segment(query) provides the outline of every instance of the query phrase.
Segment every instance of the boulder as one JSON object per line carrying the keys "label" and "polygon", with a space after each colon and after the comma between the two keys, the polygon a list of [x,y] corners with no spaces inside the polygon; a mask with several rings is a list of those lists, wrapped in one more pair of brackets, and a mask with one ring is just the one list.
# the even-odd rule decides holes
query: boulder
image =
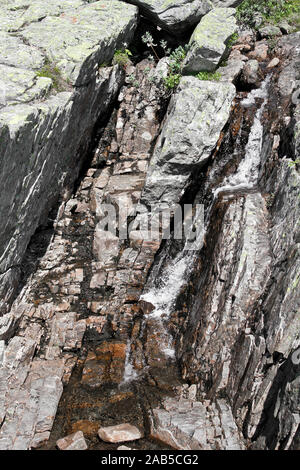
{"label": "boulder", "polygon": [[270,38],[278,36],[282,36],[281,28],[274,25],[268,24],[268,25],[261,27],[258,31],[261,38]]}
{"label": "boulder", "polygon": [[156,145],[147,176],[141,202],[151,205],[161,203],[174,204],[178,203],[191,175],[192,171],[203,166],[208,160],[212,151],[218,140],[222,129],[226,123],[229,116],[232,101],[235,95],[235,87],[230,83],[221,83],[206,81],[201,81],[194,77],[183,77],[176,93],[170,102],[164,127]]}
{"label": "boulder", "polygon": [[72,185],[78,174],[83,156],[88,147],[95,123],[103,116],[112,100],[116,97],[123,80],[123,72],[117,67],[98,69],[102,63],[110,61],[116,49],[121,47],[124,41],[131,42],[137,22],[137,7],[114,0],[92,3],[76,0],[56,0],[46,5],[44,1],[22,2],[23,8],[15,8],[10,1],[1,6],[0,17],[1,58],[0,101],[0,183],[2,190],[0,205],[0,221],[2,228],[0,238],[0,307],[5,312],[17,282],[19,265],[32,235],[66,186]]}
{"label": "boulder", "polygon": [[235,17],[235,9],[231,8],[216,8],[204,16],[192,34],[189,44],[190,47],[184,62],[183,73],[188,74],[197,73],[201,71],[207,71],[211,72],[215,70],[224,57],[227,51],[227,45],[229,40],[238,29]]}
{"label": "boulder", "polygon": [[193,26],[199,22],[201,18],[213,8],[213,3],[209,0],[126,0],[127,2],[138,6],[140,10],[144,15],[149,17],[152,21],[164,29],[174,34],[182,33],[189,30]]}
{"label": "boulder", "polygon": [[137,427],[132,425],[128,423],[123,424],[115,425],[116,426],[101,427],[98,432],[100,439],[106,442],[115,443],[131,441],[143,438],[143,434]]}
{"label": "boulder", "polygon": [[255,86],[258,84],[259,78],[259,64],[257,60],[253,59],[247,62],[244,66],[242,73],[242,80],[245,85],[251,86]]}
{"label": "boulder", "polygon": [[88,447],[86,442],[82,431],[79,431],[73,434],[72,434],[60,439],[56,442],[57,447],[61,450],[86,450]]}

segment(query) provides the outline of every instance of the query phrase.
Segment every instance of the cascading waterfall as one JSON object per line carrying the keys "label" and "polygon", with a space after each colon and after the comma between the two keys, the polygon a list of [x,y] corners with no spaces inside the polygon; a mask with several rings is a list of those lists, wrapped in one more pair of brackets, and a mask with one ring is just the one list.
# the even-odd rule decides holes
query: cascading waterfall
{"label": "cascading waterfall", "polygon": [[255,98],[263,98],[263,102],[256,112],[251,130],[249,136],[248,142],[245,149],[245,155],[240,164],[236,173],[225,178],[221,187],[218,188],[213,192],[216,199],[220,193],[225,194],[229,194],[241,191],[248,191],[255,190],[258,180],[259,169],[261,158],[261,152],[263,136],[263,126],[261,122],[261,118],[265,107],[268,95],[268,88],[271,76],[270,74],[264,81],[259,89],[253,90],[241,103],[242,106],[247,107],[252,106],[255,102]]}

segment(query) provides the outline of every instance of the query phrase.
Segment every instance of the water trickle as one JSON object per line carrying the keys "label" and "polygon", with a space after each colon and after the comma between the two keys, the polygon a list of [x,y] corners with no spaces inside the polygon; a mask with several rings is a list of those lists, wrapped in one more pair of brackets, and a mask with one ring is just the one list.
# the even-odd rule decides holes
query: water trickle
{"label": "water trickle", "polygon": [[131,351],[131,342],[129,339],[127,342],[126,352],[125,363],[123,379],[121,383],[120,382],[120,387],[129,383],[138,378],[138,375],[131,361],[130,355]]}
{"label": "water trickle", "polygon": [[244,107],[252,106],[255,102],[255,98],[263,98],[263,102],[256,112],[251,130],[249,136],[248,142],[245,149],[245,155],[240,164],[236,173],[225,178],[221,187],[217,188],[214,192],[215,199],[221,192],[222,194],[255,190],[258,180],[259,170],[261,159],[261,153],[263,137],[263,126],[261,122],[262,113],[266,104],[268,93],[268,87],[270,80],[270,76],[268,76],[263,83],[260,89],[252,91],[241,103]]}
{"label": "water trickle", "polygon": [[155,307],[154,311],[148,316],[159,318],[161,317],[168,318],[175,301],[180,290],[184,286],[187,281],[187,275],[186,277],[187,270],[194,256],[194,251],[187,252],[183,250],[165,267],[161,275],[159,286],[155,286],[147,292],[141,296],[141,299],[151,303]]}

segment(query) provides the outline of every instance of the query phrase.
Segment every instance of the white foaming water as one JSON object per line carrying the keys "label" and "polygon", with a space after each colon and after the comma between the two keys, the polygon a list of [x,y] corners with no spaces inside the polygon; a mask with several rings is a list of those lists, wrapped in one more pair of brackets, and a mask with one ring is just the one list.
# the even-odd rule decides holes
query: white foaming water
{"label": "white foaming water", "polygon": [[194,256],[194,251],[184,251],[184,250],[178,254],[174,260],[172,260],[164,270],[161,277],[161,282],[159,287],[154,287],[148,292],[142,295],[141,299],[151,303],[156,308],[147,316],[151,317],[155,317],[159,318],[163,316],[167,318],[181,288],[187,282],[187,275],[186,277],[187,270],[191,263]]}
{"label": "white foaming water", "polygon": [[218,188],[214,191],[214,195],[216,198],[220,192],[227,193],[237,192],[241,190],[249,190],[254,189],[258,181],[259,169],[260,165],[263,135],[263,126],[261,122],[261,118],[266,102],[269,81],[271,80],[269,75],[263,83],[260,89],[252,91],[242,102],[243,106],[248,106],[254,104],[257,97],[264,98],[263,102],[259,109],[257,110],[249,136],[248,142],[245,149],[245,155],[243,159],[240,163],[237,172],[224,179],[224,185]]}
{"label": "white foaming water", "polygon": [[138,375],[134,367],[130,361],[130,350],[131,342],[132,341],[128,340],[126,350],[125,365],[123,377],[122,383],[121,381],[120,386],[124,385],[138,378]]}

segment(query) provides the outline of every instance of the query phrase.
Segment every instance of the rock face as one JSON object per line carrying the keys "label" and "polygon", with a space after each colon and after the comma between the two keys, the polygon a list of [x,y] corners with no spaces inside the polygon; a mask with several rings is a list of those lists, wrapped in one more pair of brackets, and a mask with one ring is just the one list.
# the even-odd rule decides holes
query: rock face
{"label": "rock face", "polygon": [[244,450],[243,440],[234,421],[230,407],[224,400],[219,400],[214,403],[193,401],[188,399],[165,399],[162,408],[153,409],[153,414],[151,420],[151,437],[158,439],[177,450]]}
{"label": "rock face", "polygon": [[153,22],[174,35],[189,31],[190,28],[198,23],[202,17],[215,7],[235,7],[243,1],[241,0],[125,0],[129,3],[136,5],[140,8],[141,13],[150,18]]}
{"label": "rock face", "polygon": [[[287,60],[276,80],[277,96],[271,95],[260,116],[267,116],[260,131],[255,125],[257,114],[248,141],[248,150],[253,150],[251,162],[255,163],[254,155],[259,155],[260,163],[255,169],[243,164],[244,172],[237,171],[233,186],[228,185],[214,194],[218,196],[215,215],[210,216],[210,231],[207,236],[207,245],[197,266],[198,282],[194,287],[197,291],[186,327],[186,334],[180,341],[180,345],[183,374],[185,378],[199,383],[200,388],[209,399],[224,393],[228,397],[235,422],[253,449],[289,449],[296,445],[299,432],[299,362],[296,358],[300,339],[298,278],[299,268],[299,199],[299,174],[294,160],[299,154],[298,134],[299,106],[298,100],[292,101],[297,85],[295,78],[299,72],[299,63],[295,59],[299,42],[299,33],[279,42]],[[239,189],[249,176],[251,181],[247,186],[248,191],[239,193]],[[209,173],[209,180],[219,173],[215,167]],[[275,119],[279,114],[280,124],[274,125]],[[251,100],[246,100],[246,106],[251,106]],[[235,261],[230,257],[236,253]]]}
{"label": "rock face", "polygon": [[115,50],[125,41],[130,42],[135,29],[137,17],[137,8],[118,1],[107,1],[88,4],[79,0],[65,2],[56,0],[45,7],[45,2],[35,1],[15,5],[10,2],[1,6],[1,58],[0,105],[0,160],[1,165],[0,180],[3,196],[0,203],[1,224],[3,229],[0,236],[0,285],[2,312],[12,294],[17,281],[19,265],[31,236],[64,187],[70,187],[78,174],[81,158],[88,146],[90,137],[96,122],[107,110],[110,103],[114,99],[122,81],[122,73],[117,67],[105,70],[99,68],[102,63],[110,60]]}
{"label": "rock face", "polygon": [[119,425],[100,428],[98,432],[100,439],[106,442],[116,443],[132,441],[143,438],[143,434],[137,427],[132,425],[128,423],[124,423]]}
{"label": "rock face", "polygon": [[[270,59],[266,40],[256,44],[248,31],[232,50],[219,82],[201,81],[194,77],[183,77],[171,99],[161,83],[168,72],[166,58],[157,63],[147,59],[123,68],[104,66],[124,40],[129,42],[136,25],[137,8],[120,2],[89,2],[78,0],[55,0],[47,5],[39,0],[4,1],[0,14],[1,31],[0,156],[2,186],[0,252],[2,314],[0,321],[0,450],[17,450],[43,447],[67,450],[88,448],[101,450],[119,442],[139,440],[137,447],[159,448],[162,442],[175,449],[299,449],[300,431],[299,215],[300,100],[299,95],[299,33],[278,41],[278,65],[268,73]],[[204,243],[195,250],[186,250],[186,242],[175,237],[161,244],[163,222],[158,223],[151,238],[146,224],[155,218],[147,212],[148,206],[173,205],[186,202],[203,205],[203,220],[199,213],[194,225],[203,224]],[[97,128],[97,141],[87,167],[70,192],[95,125],[116,97],[116,101],[104,128]],[[171,14],[180,12],[179,32],[189,20],[181,20],[197,2],[159,4]],[[216,45],[214,68],[226,48],[227,39],[216,23],[217,46],[210,35],[209,55]],[[235,23],[227,6],[238,2],[202,2],[222,12],[234,29]],[[242,72],[246,91],[236,91],[232,81],[237,83]],[[42,223],[24,252],[35,226]],[[19,293],[7,312],[14,289]],[[22,283],[18,285],[18,271],[22,271]],[[118,218],[107,218],[106,209]],[[148,1],[141,13],[146,14]]]}
{"label": "rock face", "polygon": [[[128,246],[128,240],[118,240],[117,244],[111,243],[116,237],[101,238],[98,223],[103,215],[101,204],[120,200],[123,208],[127,203],[129,210],[139,200],[142,184],[145,180],[151,148],[158,132],[161,94],[154,81],[148,79],[147,70],[153,79],[158,79],[153,64],[146,60],[136,67],[128,67],[126,83],[118,95],[119,109],[113,113],[106,132],[100,141],[91,165],[73,198],[62,202],[52,231],[44,230],[38,238],[37,249],[46,242],[46,251],[36,263],[35,243],[28,251],[22,266],[29,270],[32,275],[15,301],[10,311],[0,318],[0,387],[2,399],[0,406],[0,449],[26,449],[43,445],[48,440],[64,385],[68,383],[75,366],[85,332],[91,345],[84,362],[80,385],[88,390],[89,406],[93,406],[93,392],[102,386],[117,385],[124,380],[127,351],[128,323],[138,308],[137,304],[144,280],[159,244],[134,239]],[[86,416],[80,416],[78,428],[71,426],[63,432],[67,436],[75,431],[82,431],[88,435],[96,432]],[[118,333],[115,340],[102,341],[106,330]],[[139,91],[129,79],[133,74],[140,85]],[[98,168],[100,161],[102,167],[104,157],[107,163],[103,169]],[[109,66],[103,73],[112,73]],[[112,125],[116,132],[111,132]]]}
{"label": "rock face", "polygon": [[189,44],[190,48],[184,62],[183,72],[186,74],[191,74],[203,71],[213,72],[224,57],[226,52],[228,42],[233,35],[237,30],[237,26],[235,18],[235,9],[229,8],[215,8],[204,16],[192,34]]}
{"label": "rock face", "polygon": [[235,95],[235,87],[229,83],[218,83],[201,81],[193,77],[183,77],[176,93],[169,106],[165,123],[154,152],[148,172],[142,199],[147,204],[155,204],[159,202],[178,203],[192,172],[202,167],[207,161],[229,116],[232,101]]}

